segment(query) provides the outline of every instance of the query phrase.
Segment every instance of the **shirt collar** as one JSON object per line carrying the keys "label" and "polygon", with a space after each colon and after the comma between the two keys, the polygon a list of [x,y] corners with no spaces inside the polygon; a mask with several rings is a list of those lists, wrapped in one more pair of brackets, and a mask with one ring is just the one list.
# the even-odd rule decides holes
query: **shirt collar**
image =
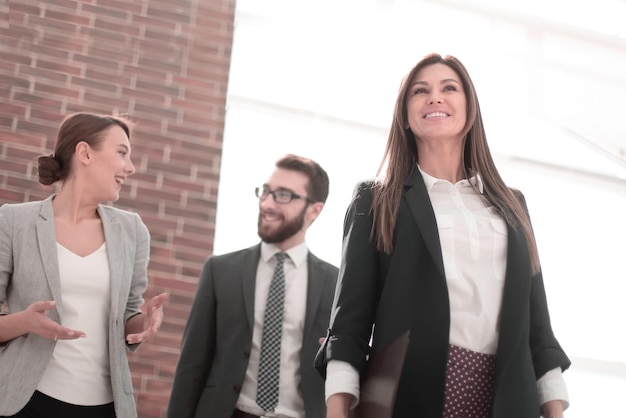
{"label": "shirt collar", "polygon": [[[469,180],[463,179],[456,183],[457,184],[472,186],[477,186],[479,193],[483,195],[483,183],[479,174],[472,176]],[[432,188],[436,183],[441,182],[447,182],[446,180],[438,179],[430,175],[422,170],[418,164],[417,166],[422,176],[428,192],[430,192]]]}
{"label": "shirt collar", "polygon": [[[308,248],[305,241],[285,251],[289,256],[289,257],[296,267],[299,267],[306,259],[308,252]],[[261,257],[263,261],[267,263],[275,254],[282,251],[275,245],[264,242],[261,242]]]}

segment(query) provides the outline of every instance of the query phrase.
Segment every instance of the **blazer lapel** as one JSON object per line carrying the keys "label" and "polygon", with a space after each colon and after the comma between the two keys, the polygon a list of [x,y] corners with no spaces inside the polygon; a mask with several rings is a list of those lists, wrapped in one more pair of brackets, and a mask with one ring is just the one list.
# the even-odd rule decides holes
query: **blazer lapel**
{"label": "blazer lapel", "polygon": [[118,301],[127,299],[119,297],[121,286],[121,281],[125,276],[124,268],[129,264],[125,262],[126,255],[124,237],[121,225],[112,212],[103,210],[100,204],[97,209],[102,222],[105,238],[110,274],[111,302],[110,306],[111,312],[111,317],[117,317],[119,307]]}
{"label": "blazer lapel", "polygon": [[257,269],[260,256],[260,244],[251,248],[250,251],[245,252],[243,258],[240,272],[244,304],[249,325],[251,332],[254,328],[254,311],[255,289]]}
{"label": "blazer lapel", "polygon": [[415,168],[405,182],[405,192],[404,197],[408,203],[409,209],[423,236],[425,244],[441,275],[445,278],[443,259],[441,250],[440,241],[436,220],[434,213],[426,187],[420,172]]}
{"label": "blazer lapel", "polygon": [[52,204],[53,195],[42,201],[40,215],[37,221],[37,236],[40,254],[41,259],[44,267],[44,271],[53,300],[56,301],[56,308],[60,317],[62,317],[63,307],[60,282],[56,236],[55,234],[54,215]]}
{"label": "blazer lapel", "polygon": [[524,305],[528,300],[528,295],[530,291],[530,282],[533,278],[530,268],[530,258],[525,237],[522,231],[508,225],[507,261],[500,319],[498,348],[496,369],[499,374],[508,367],[516,348],[521,341],[522,329],[519,318],[520,312],[524,312],[528,309]]}
{"label": "blazer lapel", "polygon": [[321,299],[323,287],[324,286],[322,274],[319,264],[319,260],[308,251],[307,257],[308,269],[308,278],[306,302],[306,307],[305,320],[303,334],[305,337],[309,332],[315,319],[315,313],[316,313]]}

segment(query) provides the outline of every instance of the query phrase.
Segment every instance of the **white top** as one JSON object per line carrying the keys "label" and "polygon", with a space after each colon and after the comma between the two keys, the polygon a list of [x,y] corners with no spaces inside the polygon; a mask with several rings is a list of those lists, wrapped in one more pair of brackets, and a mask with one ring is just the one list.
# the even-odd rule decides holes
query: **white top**
{"label": "white top", "polygon": [[421,171],[431,200],[437,222],[450,301],[450,344],[487,354],[495,354],[497,349],[498,333],[498,321],[502,300],[507,254],[507,227],[504,221],[482,198],[473,188],[472,184],[476,185],[482,194],[482,182],[476,176],[469,180],[462,180],[453,185],[447,181],[437,179]]}
{"label": "white top", "polygon": [[52,357],[38,386],[37,390],[49,396],[67,403],[85,406],[103,405],[113,401],[112,394],[108,345],[108,324],[110,308],[110,275],[106,244],[88,256],[81,257],[57,243],[57,249],[63,309],[62,326],[85,332],[87,337],[73,340],[57,340]]}
{"label": "white top", "polygon": [[236,405],[237,409],[257,416],[285,418],[305,418],[304,402],[300,390],[300,361],[305,317],[308,276],[307,247],[305,242],[285,251],[289,256],[284,262],[285,284],[285,300],[282,331],[278,404],[274,412],[264,412],[256,403],[258,373],[261,343],[265,308],[270,285],[276,264],[275,254],[281,250],[274,245],[262,242],[261,247],[261,255],[257,270],[255,290],[254,324],[252,344],[248,366],[240,394]]}
{"label": "white top", "polygon": [[[507,256],[507,227],[505,221],[482,198],[483,185],[479,176],[453,184],[448,181],[435,178],[420,169],[436,217],[450,302],[450,344],[487,354],[496,354],[499,329],[498,320],[501,308]],[[327,365],[326,397],[336,393],[352,393],[358,401],[359,386],[358,373],[349,363],[333,360]],[[567,389],[560,368],[556,368],[540,378],[537,383],[541,402],[558,399],[565,401],[565,408],[569,405]],[[472,186],[477,186],[479,194]]]}

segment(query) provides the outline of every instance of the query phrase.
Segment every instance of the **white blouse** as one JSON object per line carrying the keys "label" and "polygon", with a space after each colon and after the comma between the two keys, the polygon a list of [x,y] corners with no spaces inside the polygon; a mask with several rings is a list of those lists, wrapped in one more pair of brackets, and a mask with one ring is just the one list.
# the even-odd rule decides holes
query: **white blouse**
{"label": "white blouse", "polygon": [[68,328],[86,332],[85,338],[57,341],[52,357],[37,388],[40,392],[64,402],[84,406],[104,405],[113,401],[112,393],[108,344],[108,334],[110,306],[110,272],[105,243],[96,251],[84,257],[79,256],[57,243],[57,249],[62,299],[61,303],[63,308],[62,325]]}

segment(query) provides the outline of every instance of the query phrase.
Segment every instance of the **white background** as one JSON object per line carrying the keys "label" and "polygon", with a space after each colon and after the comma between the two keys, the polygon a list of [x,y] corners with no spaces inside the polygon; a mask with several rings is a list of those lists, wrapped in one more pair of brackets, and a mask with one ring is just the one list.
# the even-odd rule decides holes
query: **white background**
{"label": "white background", "polygon": [[357,181],[375,176],[385,146],[395,98],[401,79],[420,58],[430,52],[455,55],[467,66],[476,86],[491,147],[505,181],[526,195],[537,237],[555,332],[574,365],[565,375],[572,402],[567,418],[626,417],[621,398],[626,392],[626,310],[624,299],[626,292],[626,125],[623,121],[626,108],[626,3],[622,1],[570,2],[554,0],[497,2],[493,1],[340,0],[238,0],[229,89],[214,252],[218,254],[257,244],[256,226],[258,204],[253,188],[266,180],[276,159],[288,152],[304,155],[318,161],[330,174],[331,188],[326,207],[306,236],[311,252],[335,264],[339,264],[343,216]]}

